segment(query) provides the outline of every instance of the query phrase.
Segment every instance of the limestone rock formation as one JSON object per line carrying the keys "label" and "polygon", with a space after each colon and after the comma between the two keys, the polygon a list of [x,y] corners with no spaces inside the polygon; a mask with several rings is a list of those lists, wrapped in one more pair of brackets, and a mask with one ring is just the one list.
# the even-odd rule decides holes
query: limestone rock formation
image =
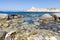
{"label": "limestone rock formation", "polygon": [[0,31],[0,40],[4,40],[4,39],[6,32],[1,30]]}
{"label": "limestone rock formation", "polygon": [[45,20],[54,20],[54,16],[53,18],[50,14],[45,14],[41,16],[40,19]]}
{"label": "limestone rock formation", "polygon": [[8,18],[8,14],[0,14],[0,19],[7,19]]}

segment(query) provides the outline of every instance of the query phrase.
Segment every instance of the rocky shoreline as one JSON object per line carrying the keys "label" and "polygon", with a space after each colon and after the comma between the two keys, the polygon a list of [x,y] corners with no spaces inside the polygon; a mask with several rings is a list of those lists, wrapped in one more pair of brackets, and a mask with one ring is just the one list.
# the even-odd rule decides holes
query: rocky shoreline
{"label": "rocky shoreline", "polygon": [[[59,13],[55,14],[51,14],[53,15],[47,14],[45,14],[36,18],[37,17],[32,15],[28,14],[30,15],[26,15],[16,14],[18,15],[12,14],[14,15],[1,14],[0,17],[1,18],[0,21],[0,40],[60,40],[60,19],[59,21],[60,17],[59,15],[60,15]],[[26,19],[29,21],[26,21],[24,19],[25,16],[30,17],[31,17],[32,20],[30,21],[28,20],[30,19]],[[37,19],[34,19],[35,18]],[[32,24],[31,22],[32,21]]]}

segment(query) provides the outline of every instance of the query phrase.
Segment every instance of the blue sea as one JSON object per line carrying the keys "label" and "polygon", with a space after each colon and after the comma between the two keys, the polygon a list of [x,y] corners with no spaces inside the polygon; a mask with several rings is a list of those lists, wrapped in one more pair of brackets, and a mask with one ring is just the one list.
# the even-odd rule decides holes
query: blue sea
{"label": "blue sea", "polygon": [[22,15],[31,14],[40,14],[38,15],[48,14],[59,13],[60,13],[60,12],[0,12],[1,13],[5,14],[4,13],[11,15],[12,14],[24,14]]}

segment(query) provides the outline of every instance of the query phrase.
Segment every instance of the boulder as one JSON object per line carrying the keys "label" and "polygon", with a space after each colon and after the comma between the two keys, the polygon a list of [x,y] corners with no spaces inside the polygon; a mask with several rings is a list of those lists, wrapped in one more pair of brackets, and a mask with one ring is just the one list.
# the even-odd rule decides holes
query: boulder
{"label": "boulder", "polygon": [[4,38],[6,34],[6,32],[1,30],[0,31],[0,40],[4,40]]}
{"label": "boulder", "polygon": [[55,15],[56,17],[60,17],[60,13],[55,13],[51,15]]}
{"label": "boulder", "polygon": [[6,33],[4,31],[0,31],[0,38]]}
{"label": "boulder", "polygon": [[12,38],[11,39],[12,34],[16,32],[16,30],[15,30],[8,32],[5,37],[5,40],[11,40]]}
{"label": "boulder", "polygon": [[45,14],[41,16],[40,19],[43,20],[54,20],[54,17],[49,14]]}
{"label": "boulder", "polygon": [[55,21],[60,22],[60,13],[55,13],[51,15],[53,16]]}
{"label": "boulder", "polygon": [[1,14],[0,12],[0,19],[8,19],[8,14]]}
{"label": "boulder", "polygon": [[49,40],[49,37],[47,36],[44,37],[46,38],[44,39]]}

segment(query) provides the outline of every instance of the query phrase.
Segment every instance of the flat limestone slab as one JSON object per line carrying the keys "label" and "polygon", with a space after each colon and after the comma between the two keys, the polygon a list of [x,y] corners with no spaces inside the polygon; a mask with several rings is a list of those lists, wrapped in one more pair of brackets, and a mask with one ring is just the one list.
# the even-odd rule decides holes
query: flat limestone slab
{"label": "flat limestone slab", "polygon": [[1,14],[0,12],[0,19],[4,19],[8,18],[8,14]]}

